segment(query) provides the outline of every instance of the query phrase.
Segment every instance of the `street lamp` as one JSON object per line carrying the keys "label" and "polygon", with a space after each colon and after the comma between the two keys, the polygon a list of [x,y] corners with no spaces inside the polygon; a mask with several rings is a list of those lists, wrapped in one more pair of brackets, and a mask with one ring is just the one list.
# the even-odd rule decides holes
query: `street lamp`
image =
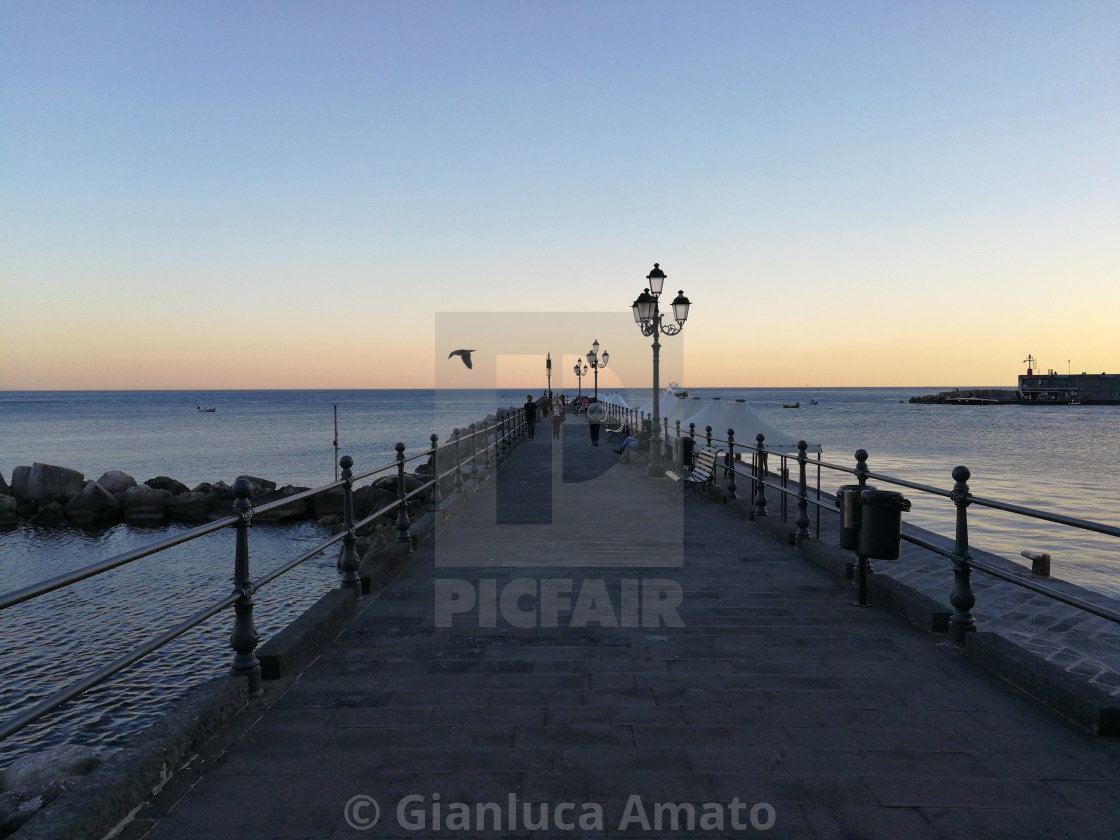
{"label": "street lamp", "polygon": [[659,311],[658,303],[666,277],[656,262],[647,278],[648,286],[632,305],[635,320],[644,335],[653,337],[653,401],[652,432],[650,442],[650,459],[648,476],[662,478],[659,397],[659,374],[660,334],[675,335],[681,331],[688,316],[690,302],[681,290],[672,302],[672,315],[676,325],[663,323],[664,314]]}
{"label": "street lamp", "polygon": [[587,363],[594,371],[594,397],[597,402],[597,382],[598,370],[606,367],[609,359],[609,353],[604,350],[600,358],[599,351],[600,343],[595,340],[590,351],[586,355]]}
{"label": "street lamp", "polygon": [[548,397],[550,401],[552,397],[551,382],[551,378],[552,364],[550,352],[548,352],[546,359],[547,388]]}
{"label": "street lamp", "polygon": [[574,371],[577,378],[577,398],[581,396],[581,385],[582,377],[588,373],[588,367],[578,360],[574,367]]}

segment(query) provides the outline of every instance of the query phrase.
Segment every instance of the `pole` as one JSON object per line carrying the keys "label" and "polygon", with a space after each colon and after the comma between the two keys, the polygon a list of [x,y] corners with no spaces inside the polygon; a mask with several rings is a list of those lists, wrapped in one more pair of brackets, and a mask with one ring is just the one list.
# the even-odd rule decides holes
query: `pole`
{"label": "pole", "polygon": [[648,473],[650,477],[662,477],[659,396],[659,364],[661,316],[655,300],[653,324],[654,328],[653,335],[653,416]]}
{"label": "pole", "polygon": [[338,416],[337,403],[333,403],[334,419],[334,438],[333,442],[334,454],[335,480],[339,479],[339,462],[338,423]]}

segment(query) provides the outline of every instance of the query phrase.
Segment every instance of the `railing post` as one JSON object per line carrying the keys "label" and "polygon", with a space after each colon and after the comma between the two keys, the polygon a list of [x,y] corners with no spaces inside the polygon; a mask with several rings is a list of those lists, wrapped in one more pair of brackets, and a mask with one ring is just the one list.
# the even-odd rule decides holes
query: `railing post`
{"label": "railing post", "polygon": [[491,425],[488,421],[484,420],[482,426],[482,459],[484,471],[488,474],[491,469],[491,460],[489,442],[488,442],[491,429]]}
{"label": "railing post", "polygon": [[729,428],[727,431],[728,437],[728,468],[729,472],[728,493],[728,498],[734,499],[737,498],[737,489],[735,473],[734,444],[734,430]]}
{"label": "railing post", "polygon": [[705,429],[706,433],[706,445],[711,448],[712,442],[712,428],[709,424]]}
{"label": "railing post", "polygon": [[689,422],[689,435],[692,440],[695,441],[695,434],[696,430],[695,427],[695,423]]}
{"label": "railing post", "polygon": [[759,432],[756,436],[757,445],[756,450],[757,465],[754,504],[754,518],[767,517],[767,500],[764,480],[766,471],[765,466],[766,454],[764,450],[765,435]]}
{"label": "railing post", "polygon": [[464,491],[464,485],[461,468],[462,463],[460,445],[460,429],[454,428],[452,435],[454,439],[456,465],[454,482],[455,488],[454,492],[462,494]]}
{"label": "railing post", "polygon": [[356,592],[356,598],[360,599],[363,593],[360,579],[357,573],[360,563],[357,553],[354,524],[352,456],[344,455],[338,463],[342,467],[341,476],[344,482],[343,491],[343,527],[346,533],[342,545],[338,566],[341,577],[340,588],[353,588]]}
{"label": "railing post", "polygon": [[860,487],[860,493],[866,486],[867,476],[869,472],[866,462],[869,457],[867,451],[861,448],[856,451],[854,455],[857,462],[854,472]]}
{"label": "railing post", "polygon": [[234,627],[229,639],[230,647],[235,651],[231,666],[231,674],[248,677],[248,696],[260,696],[263,692],[260,663],[255,653],[259,638],[253,618],[254,590],[250,574],[248,538],[248,530],[253,514],[250,498],[252,484],[246,478],[238,478],[233,485],[235,497],[233,513],[240,518],[236,526],[234,588],[241,596],[234,605],[235,615]]}
{"label": "railing post", "polygon": [[432,513],[442,512],[442,504],[443,500],[441,488],[441,480],[438,462],[438,435],[434,433],[430,435],[431,447],[431,462],[434,484],[431,493],[430,509]]}
{"label": "railing post", "polygon": [[949,642],[962,647],[968,633],[977,631],[977,624],[971,611],[976,599],[970,583],[971,557],[968,541],[967,520],[967,508],[970,503],[970,491],[967,483],[971,475],[968,467],[958,466],[951,472],[955,482],[950,497],[956,507],[956,521],[955,544],[952,558],[954,581],[950,602],[954,609],[949,621]]}
{"label": "railing post", "polygon": [[396,527],[398,534],[398,542],[411,542],[409,531],[411,525],[407,508],[407,495],[405,482],[404,453],[406,448],[404,442],[398,442],[395,446],[396,453],[398,480],[398,498],[399,502]]}
{"label": "railing post", "polygon": [[795,537],[798,543],[810,537],[808,527],[810,523],[808,511],[807,460],[807,442],[800,439],[797,444],[798,452],[797,458],[799,470],[798,513],[795,524],[797,529]]}
{"label": "railing post", "polygon": [[476,481],[476,487],[479,483],[479,470],[477,458],[477,452],[476,423],[471,423],[469,427],[470,431],[470,445],[471,453],[470,460],[471,476]]}

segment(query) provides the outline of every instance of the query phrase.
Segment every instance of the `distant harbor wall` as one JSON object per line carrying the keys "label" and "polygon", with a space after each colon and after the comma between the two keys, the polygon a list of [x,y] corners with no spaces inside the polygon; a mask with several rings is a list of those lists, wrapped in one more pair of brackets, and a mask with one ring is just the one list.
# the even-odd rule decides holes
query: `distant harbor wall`
{"label": "distant harbor wall", "polygon": [[1018,389],[956,389],[923,396],[910,397],[910,403],[966,405],[1005,404],[1030,405],[1120,405],[1120,374],[1061,374],[1052,370],[1044,374],[1029,373],[1018,377]]}

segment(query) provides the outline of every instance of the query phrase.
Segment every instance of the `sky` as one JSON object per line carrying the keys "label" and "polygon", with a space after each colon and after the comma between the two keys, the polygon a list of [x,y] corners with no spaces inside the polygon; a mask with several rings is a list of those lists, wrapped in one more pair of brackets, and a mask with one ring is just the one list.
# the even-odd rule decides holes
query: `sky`
{"label": "sky", "polygon": [[[662,337],[663,374],[689,387],[1013,386],[1031,353],[1038,369],[1120,372],[1120,4],[1103,2],[825,0],[553,1],[57,2],[0,0],[0,390],[483,387],[542,384],[546,352],[573,386],[572,366],[597,337],[612,356],[600,382],[634,388],[652,384],[652,339],[642,336],[629,311],[655,262],[668,275],[664,304],[683,289],[693,306],[681,333]],[[488,362],[470,371],[446,353],[465,345]]]}

